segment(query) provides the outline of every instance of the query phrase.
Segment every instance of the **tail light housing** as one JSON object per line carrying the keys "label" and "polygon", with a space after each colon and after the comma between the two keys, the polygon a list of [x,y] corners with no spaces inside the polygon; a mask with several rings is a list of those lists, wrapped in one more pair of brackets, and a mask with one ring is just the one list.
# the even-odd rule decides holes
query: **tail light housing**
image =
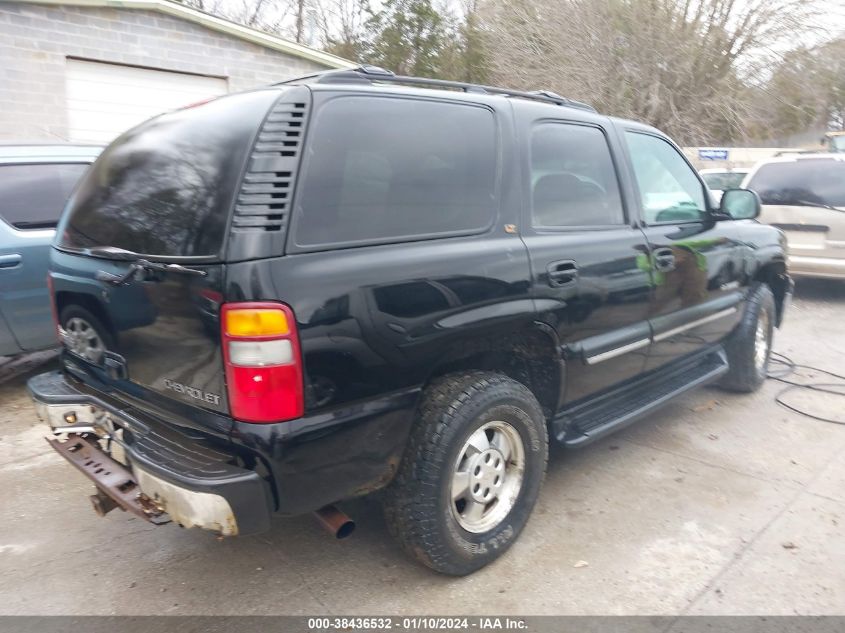
{"label": "tail light housing", "polygon": [[245,422],[266,423],[285,421],[301,417],[304,411],[304,393],[301,355],[295,320],[292,310],[284,304],[269,302],[243,302],[224,304],[221,309],[221,332],[230,410],[234,418]]}

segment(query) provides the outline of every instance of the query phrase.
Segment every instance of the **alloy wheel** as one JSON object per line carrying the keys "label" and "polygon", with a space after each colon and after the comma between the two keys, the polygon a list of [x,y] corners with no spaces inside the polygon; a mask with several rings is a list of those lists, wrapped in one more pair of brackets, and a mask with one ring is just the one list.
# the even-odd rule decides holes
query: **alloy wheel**
{"label": "alloy wheel", "polygon": [[471,434],[461,449],[454,467],[451,484],[451,499],[453,515],[462,528],[473,533],[487,532],[497,526],[508,514],[516,503],[522,485],[525,467],[525,450],[521,436],[513,426],[503,421],[492,421],[485,424]]}
{"label": "alloy wheel", "polygon": [[105,346],[97,330],[86,320],[80,317],[72,317],[67,322],[64,328],[67,334],[66,342],[70,351],[90,361],[95,363],[100,361],[105,350]]}
{"label": "alloy wheel", "polygon": [[764,372],[766,368],[766,364],[768,360],[770,343],[769,336],[769,314],[763,309],[758,317],[755,333],[754,353],[755,357],[755,365],[760,372]]}

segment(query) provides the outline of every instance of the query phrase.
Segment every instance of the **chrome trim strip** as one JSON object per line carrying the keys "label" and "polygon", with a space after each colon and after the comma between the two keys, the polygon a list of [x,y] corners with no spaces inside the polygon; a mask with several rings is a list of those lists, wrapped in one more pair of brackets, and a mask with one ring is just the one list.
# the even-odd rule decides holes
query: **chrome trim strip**
{"label": "chrome trim strip", "polygon": [[647,346],[650,344],[650,339],[642,339],[626,345],[598,354],[586,358],[586,364],[591,365],[596,364],[601,362]]}
{"label": "chrome trim strip", "polygon": [[713,321],[732,315],[738,310],[736,306],[718,312],[666,331],[654,336],[654,341],[659,342],[680,333],[707,323]]}

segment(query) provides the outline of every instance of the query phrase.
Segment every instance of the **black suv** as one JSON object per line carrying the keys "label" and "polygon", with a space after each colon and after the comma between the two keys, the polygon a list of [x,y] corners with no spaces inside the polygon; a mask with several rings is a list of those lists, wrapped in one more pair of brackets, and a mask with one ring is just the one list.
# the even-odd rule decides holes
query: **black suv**
{"label": "black suv", "polygon": [[[39,413],[55,431],[54,447],[98,486],[92,501],[100,514],[117,506],[150,520],[202,527],[230,536],[266,530],[273,516],[317,512],[343,536],[352,526],[332,503],[382,490],[388,526],[411,555],[439,572],[469,574],[500,556],[522,531],[542,485],[550,439],[569,447],[580,447],[653,411],[673,396],[714,380],[735,391],[753,391],[764,381],[772,336],[792,295],[781,232],[753,221],[760,204],[753,192],[729,189],[715,209],[704,184],[675,144],[652,127],[599,115],[591,107],[548,93],[532,93],[398,76],[373,68],[333,71],[219,99],[157,117],[124,134],[106,149],[71,198],[58,230],[49,274],[60,332],[66,342],[61,371],[37,376],[28,383]],[[62,330],[69,318],[84,322],[97,347]]]}

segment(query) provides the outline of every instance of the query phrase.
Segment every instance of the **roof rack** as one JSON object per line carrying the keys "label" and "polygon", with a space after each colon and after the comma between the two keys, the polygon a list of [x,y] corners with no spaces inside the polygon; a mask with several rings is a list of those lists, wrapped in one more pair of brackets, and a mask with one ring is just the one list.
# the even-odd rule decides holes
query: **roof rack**
{"label": "roof rack", "polygon": [[356,68],[339,70],[331,70],[296,78],[274,84],[279,85],[298,83],[318,83],[322,84],[345,83],[390,83],[459,90],[468,93],[474,93],[509,96],[576,108],[596,113],[595,108],[588,104],[567,98],[547,90],[527,91],[520,91],[478,84],[428,78],[397,75],[388,70],[373,65],[364,65]]}

